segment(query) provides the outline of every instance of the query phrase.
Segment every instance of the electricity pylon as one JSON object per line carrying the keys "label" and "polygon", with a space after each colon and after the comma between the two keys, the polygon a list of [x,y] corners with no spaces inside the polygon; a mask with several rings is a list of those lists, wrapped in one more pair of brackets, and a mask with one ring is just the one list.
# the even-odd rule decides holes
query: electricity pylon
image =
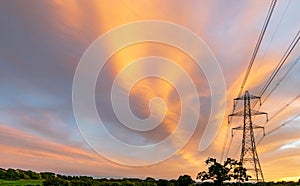
{"label": "electricity pylon", "polygon": [[240,97],[234,99],[234,107],[236,106],[236,102],[238,101],[242,101],[244,102],[244,106],[243,110],[237,112],[232,114],[228,115],[228,118],[234,116],[243,116],[244,120],[243,126],[239,126],[231,129],[233,133],[233,130],[243,130],[242,149],[241,148],[240,160],[245,168],[247,169],[247,173],[251,176],[251,180],[255,180],[259,182],[264,180],[263,174],[259,160],[256,148],[254,132],[253,129],[263,129],[264,135],[265,135],[264,127],[257,125],[253,124],[252,121],[252,116],[257,115],[265,114],[268,121],[268,114],[265,112],[256,111],[251,108],[251,100],[253,99],[259,101],[260,101],[260,97],[256,96],[250,95],[248,91],[246,91],[244,95]]}

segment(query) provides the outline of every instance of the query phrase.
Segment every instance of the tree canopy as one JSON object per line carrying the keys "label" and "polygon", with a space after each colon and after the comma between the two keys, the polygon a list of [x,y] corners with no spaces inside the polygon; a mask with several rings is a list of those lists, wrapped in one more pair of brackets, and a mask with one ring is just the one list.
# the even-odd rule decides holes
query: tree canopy
{"label": "tree canopy", "polygon": [[204,171],[198,173],[197,178],[203,181],[206,180],[213,180],[216,185],[220,185],[225,181],[229,181],[233,179],[240,181],[243,181],[248,180],[249,176],[246,173],[246,168],[243,167],[241,162],[238,161],[233,159],[229,158],[222,164],[218,162],[217,161],[216,159],[212,158],[208,158],[205,162],[208,167],[208,172]]}
{"label": "tree canopy", "polygon": [[193,184],[194,182],[190,176],[188,175],[182,175],[184,176],[180,176],[177,181],[178,183],[178,185],[183,186],[188,186]]}

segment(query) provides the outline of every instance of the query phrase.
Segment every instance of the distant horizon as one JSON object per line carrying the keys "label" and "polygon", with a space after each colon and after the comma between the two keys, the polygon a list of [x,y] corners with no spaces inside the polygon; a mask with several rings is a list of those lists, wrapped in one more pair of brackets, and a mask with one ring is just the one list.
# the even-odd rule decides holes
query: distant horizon
{"label": "distant horizon", "polygon": [[[177,178],[167,179],[163,178],[151,177],[117,177],[119,176],[111,177],[105,177],[89,175],[78,175],[64,174],[60,174],[55,172],[49,171],[35,171],[31,169],[24,170],[24,169],[13,168],[11,169],[27,171],[32,171],[38,173],[45,173],[47,172],[56,174],[54,175],[69,176],[84,176],[93,177],[93,179],[139,179],[144,180],[148,178],[152,178],[156,180],[162,179],[167,180],[169,181],[179,179]],[[265,181],[268,182],[284,182],[282,181],[291,182],[299,182],[300,179],[296,180],[275,180]],[[194,178],[190,175],[188,176],[191,176],[194,181],[199,182],[213,182],[213,180],[206,180],[202,181]],[[237,181],[224,181],[227,183],[234,183]],[[177,177],[182,176],[184,175],[180,175]],[[10,168],[5,168],[6,170]],[[1,170],[3,168],[1,167],[0,167]],[[244,182],[248,182],[250,181],[246,181]]]}

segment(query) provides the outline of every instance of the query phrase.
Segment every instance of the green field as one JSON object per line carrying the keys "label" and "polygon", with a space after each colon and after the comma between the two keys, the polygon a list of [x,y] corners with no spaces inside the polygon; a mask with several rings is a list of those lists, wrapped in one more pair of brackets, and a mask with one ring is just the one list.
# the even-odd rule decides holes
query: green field
{"label": "green field", "polygon": [[43,186],[42,185],[43,180],[17,180],[13,181],[5,180],[0,180],[0,185],[3,186],[20,186],[35,185],[39,185]]}

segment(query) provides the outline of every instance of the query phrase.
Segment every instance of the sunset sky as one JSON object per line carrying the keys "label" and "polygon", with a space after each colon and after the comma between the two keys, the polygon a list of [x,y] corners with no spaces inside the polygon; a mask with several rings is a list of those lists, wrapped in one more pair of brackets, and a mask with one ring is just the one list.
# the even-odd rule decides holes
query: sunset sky
{"label": "sunset sky", "polygon": [[[237,95],[272,0],[258,0],[230,1],[213,0],[199,1],[195,0],[185,1],[170,0],[162,1],[93,0],[89,1],[79,0],[58,0],[48,1],[28,0],[24,1],[10,0],[0,0],[0,167],[30,169],[36,171],[51,171],[62,174],[75,175],[90,175],[100,177],[148,177],[171,179],[187,173],[195,178],[198,172],[206,169],[204,162],[208,156],[223,160],[228,149],[228,156],[239,160],[242,132],[235,132],[231,141],[231,128],[242,124],[242,119],[234,118],[231,124],[227,124],[227,115],[232,113],[233,100]],[[144,20],[155,20],[166,21],[183,26],[195,33],[207,44],[217,59],[223,73],[226,87],[226,110],[223,122],[219,123],[220,129],[213,143],[202,153],[199,149],[199,144],[210,113],[211,94],[205,73],[195,67],[193,60],[179,49],[159,43],[148,42],[135,44],[124,48],[116,53],[110,58],[98,79],[95,90],[98,113],[103,117],[105,127],[120,140],[133,145],[146,145],[159,142],[175,130],[181,112],[179,97],[173,86],[166,81],[154,78],[144,79],[138,82],[130,92],[130,104],[132,112],[144,120],[149,114],[148,102],[154,97],[159,96],[164,100],[168,108],[166,115],[160,126],[150,132],[138,133],[118,124],[109,102],[109,88],[113,80],[124,66],[135,59],[147,56],[160,56],[171,60],[189,73],[197,88],[201,108],[197,127],[190,141],[179,151],[167,160],[154,165],[135,167],[122,165],[109,161],[95,152],[83,138],[77,126],[72,105],[72,83],[77,66],[83,54],[93,41],[110,30],[124,24]],[[272,91],[267,100],[263,95],[260,110],[269,113],[270,121],[266,123],[263,117],[254,118],[254,124],[265,126],[267,135],[260,141],[263,133],[256,131],[258,143],[257,147],[265,179],[269,181],[286,180],[298,180],[300,176],[300,117],[298,117],[300,110],[300,65],[300,44],[298,43],[266,91],[265,96]],[[244,90],[249,90],[251,94],[258,95],[292,41],[300,29],[300,0],[279,0],[276,4],[275,8]],[[147,72],[146,67],[135,72],[129,73],[122,80],[124,87],[134,73]],[[180,82],[181,78],[167,69],[160,69],[172,75],[175,81]],[[116,41],[112,40],[106,43],[108,48],[115,45]],[[132,33],[132,37],[138,37],[140,33]],[[99,145],[106,143],[102,140]],[[102,83],[101,78],[107,80]],[[288,72],[285,78],[280,80]]]}

